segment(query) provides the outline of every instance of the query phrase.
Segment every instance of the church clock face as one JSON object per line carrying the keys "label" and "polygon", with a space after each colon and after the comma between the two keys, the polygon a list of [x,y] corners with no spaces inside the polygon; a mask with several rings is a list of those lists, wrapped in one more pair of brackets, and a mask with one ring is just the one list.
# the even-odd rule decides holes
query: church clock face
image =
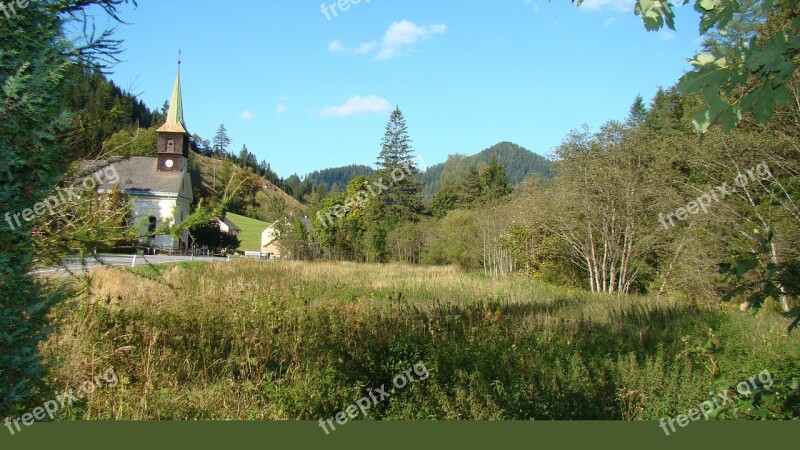
{"label": "church clock face", "polygon": [[165,166],[168,168],[172,168],[174,165],[174,161],[171,159],[167,159],[165,162]]}

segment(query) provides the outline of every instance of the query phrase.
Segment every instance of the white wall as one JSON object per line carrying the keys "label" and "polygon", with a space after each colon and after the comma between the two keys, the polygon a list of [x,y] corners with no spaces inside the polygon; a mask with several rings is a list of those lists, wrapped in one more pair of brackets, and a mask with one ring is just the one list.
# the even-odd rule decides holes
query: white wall
{"label": "white wall", "polygon": [[[166,223],[172,225],[179,225],[190,213],[190,206],[189,202],[182,198],[170,198],[150,196],[130,196],[133,203],[133,223],[140,225],[140,232],[147,232],[149,224],[149,217],[155,217],[157,220],[157,227],[160,227]],[[154,245],[160,247],[171,248],[177,250],[180,246],[180,240],[168,235],[159,235],[153,238],[143,238],[141,242],[146,245]],[[183,241],[188,243],[188,232],[184,232],[182,236]],[[178,217],[172,216],[177,204],[178,208]]]}

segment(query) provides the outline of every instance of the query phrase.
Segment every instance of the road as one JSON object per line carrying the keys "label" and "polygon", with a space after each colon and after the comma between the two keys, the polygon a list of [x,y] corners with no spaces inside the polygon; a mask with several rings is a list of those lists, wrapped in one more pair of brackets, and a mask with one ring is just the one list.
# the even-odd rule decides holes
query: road
{"label": "road", "polygon": [[[66,267],[51,267],[37,270],[32,272],[32,274],[48,277],[59,277],[71,274],[82,274],[85,270],[89,270],[107,266],[121,266],[132,267],[134,264],[134,255],[97,255],[96,257],[90,258],[86,258],[85,265],[81,262],[80,256],[74,256],[68,257]],[[189,261],[224,262],[228,262],[227,258],[214,257],[182,256],[159,255],[151,256],[140,256],[135,257],[135,266],[152,265],[158,265]]]}

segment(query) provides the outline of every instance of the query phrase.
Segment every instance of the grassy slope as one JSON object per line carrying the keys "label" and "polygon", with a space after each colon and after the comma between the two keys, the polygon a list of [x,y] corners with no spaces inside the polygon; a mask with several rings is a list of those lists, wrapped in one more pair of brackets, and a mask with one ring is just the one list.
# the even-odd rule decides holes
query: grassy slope
{"label": "grassy slope", "polygon": [[[766,310],[755,317],[739,313],[734,305],[704,306],[671,299],[634,297],[619,299],[533,283],[521,278],[494,280],[460,273],[454,269],[379,265],[242,262],[168,268],[153,280],[115,268],[94,273],[91,297],[60,313],[61,325],[44,348],[55,364],[51,381],[55,388],[71,388],[92,377],[89,367],[101,372],[113,366],[122,381],[122,386],[93,394],[83,408],[68,412],[68,418],[109,419],[314,419],[331,416],[365,394],[364,389],[391,382],[393,377],[422,360],[431,376],[423,382],[417,381],[370,411],[371,419],[652,419],[679,414],[707,399],[716,375],[731,384],[767,369],[778,379],[800,375],[797,363],[800,334],[785,335],[786,320]],[[702,349],[711,329],[720,346],[715,353]]]}
{"label": "grassy slope", "polygon": [[242,229],[240,236],[242,244],[239,250],[242,251],[260,251],[262,233],[270,224],[265,222],[231,213],[227,213],[227,217]]}
{"label": "grassy slope", "polygon": [[[220,196],[225,187],[219,184],[214,189],[214,173],[223,173],[224,169],[222,166],[228,166],[230,170],[241,170],[229,161],[220,161],[197,154],[192,152],[190,156],[192,161],[197,167],[200,183],[193,186],[203,197],[208,197],[215,194]],[[285,202],[289,210],[304,210],[305,206],[267,180],[263,178],[262,193],[266,198],[280,198]],[[197,180],[193,179],[193,183],[197,183]]]}

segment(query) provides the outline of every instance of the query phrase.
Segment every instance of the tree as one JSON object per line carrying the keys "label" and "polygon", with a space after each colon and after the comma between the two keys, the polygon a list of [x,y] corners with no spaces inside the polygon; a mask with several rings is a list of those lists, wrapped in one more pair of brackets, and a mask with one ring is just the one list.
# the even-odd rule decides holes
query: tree
{"label": "tree", "polygon": [[239,155],[239,163],[241,167],[248,167],[256,171],[260,168],[256,157],[253,153],[250,153],[246,145],[243,145]]}
{"label": "tree", "polygon": [[477,168],[477,176],[480,188],[480,198],[483,203],[492,203],[510,194],[511,190],[508,177],[502,166],[500,165],[496,155],[489,164],[480,163]]}
{"label": "tree", "polygon": [[148,130],[138,129],[132,133],[126,130],[122,130],[112,135],[103,144],[104,154],[108,156],[120,156],[125,157],[138,156],[147,157],[154,156],[157,147],[158,137],[157,132],[153,129]]}
{"label": "tree", "polygon": [[227,150],[231,143],[232,142],[223,123],[221,124],[218,129],[213,139],[213,144],[215,153],[219,156],[227,154]]}
{"label": "tree", "polygon": [[[741,33],[728,42],[734,49],[712,46],[689,61],[695,69],[681,77],[678,88],[684,94],[701,94],[705,107],[694,116],[693,127],[697,133],[705,134],[712,125],[721,125],[726,132],[740,124],[745,115],[751,114],[758,123],[766,124],[778,105],[790,105],[798,101],[797,90],[790,85],[797,66],[796,60],[800,52],[800,0],[769,0],[759,6],[768,19],[760,34],[743,43],[741,41],[751,34],[749,29],[753,24],[746,25]],[[736,24],[735,17],[746,8],[756,8],[748,2],[741,3],[737,0],[695,0],[695,10],[700,13],[700,36],[706,36],[715,29],[719,35],[726,34]],[[674,1],[637,0],[635,14],[641,16],[645,27],[649,31],[657,31],[665,26],[674,31],[675,25]],[[581,5],[584,0],[571,0],[576,4]],[[689,3],[684,0],[680,4]]]}
{"label": "tree", "polygon": [[587,131],[573,132],[557,151],[561,161],[551,203],[560,207],[540,219],[546,233],[561,236],[567,244],[567,251],[573,263],[585,275],[588,287],[594,292],[625,294],[630,292],[639,278],[651,272],[647,258],[651,249],[666,236],[653,225],[652,218],[658,215],[668,174],[649,152],[647,143],[642,135],[626,134],[626,128],[621,123],[609,122],[597,133],[591,134]]}
{"label": "tree", "polygon": [[[83,0],[79,1],[43,1],[34,6],[18,10],[16,16],[0,18],[0,34],[3,38],[3,49],[0,63],[0,159],[0,208],[11,215],[33,208],[51,194],[54,186],[64,179],[63,168],[68,162],[65,138],[72,124],[66,97],[69,81],[65,77],[76,62],[92,64],[115,60],[121,43],[112,39],[112,32],[107,30],[95,35],[67,36],[65,30],[81,29],[81,23],[73,23],[87,18],[86,11],[95,7],[101,8],[118,21],[117,10],[125,0]],[[38,348],[49,332],[49,315],[53,307],[70,294],[65,285],[48,284],[33,277],[30,273],[38,262],[33,233],[36,222],[25,222],[16,227],[6,219],[0,222],[0,310],[0,417],[10,416],[30,408],[43,393],[45,369]],[[53,248],[50,257],[57,260],[59,248]],[[83,30],[92,29],[91,25],[84,23]]]}
{"label": "tree", "polygon": [[201,150],[201,154],[204,156],[208,157],[212,157],[214,154],[214,150],[211,141],[206,139],[202,141]]}
{"label": "tree", "polygon": [[202,246],[206,246],[214,252],[218,251],[223,254],[232,253],[241,246],[241,242],[237,236],[221,231],[220,223],[217,219],[212,221],[198,224],[189,229],[189,234],[191,238],[191,247]]}
{"label": "tree", "polygon": [[756,36],[759,28],[766,19],[765,9],[763,4],[764,0],[739,0],[739,7],[737,12],[733,14],[733,17],[724,30],[715,28],[708,31],[703,40],[702,47],[706,53],[712,53],[721,51],[732,57],[736,56],[736,50],[748,44],[751,39]]}
{"label": "tree", "polygon": [[630,108],[628,117],[626,123],[628,126],[635,127],[642,125],[645,121],[647,117],[647,108],[641,95],[637,95],[635,99]]}
{"label": "tree", "polygon": [[378,196],[382,207],[379,212],[379,219],[385,219],[391,224],[397,224],[407,221],[416,221],[419,215],[424,211],[422,199],[422,185],[419,175],[419,169],[414,158],[405,118],[398,106],[392,113],[389,121],[386,126],[385,134],[381,142],[381,151],[379,155],[377,164],[379,168],[376,177],[382,186],[386,186],[385,191]]}

